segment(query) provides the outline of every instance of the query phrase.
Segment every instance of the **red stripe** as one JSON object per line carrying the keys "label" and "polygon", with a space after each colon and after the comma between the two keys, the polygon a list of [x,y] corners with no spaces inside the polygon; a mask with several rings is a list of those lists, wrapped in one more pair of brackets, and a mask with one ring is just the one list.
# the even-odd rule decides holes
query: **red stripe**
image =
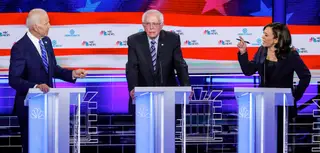
{"label": "red stripe", "polygon": [[0,56],[10,56],[10,50],[12,49],[0,49]]}
{"label": "red stripe", "polygon": [[288,27],[290,31],[291,34],[320,34],[320,26],[316,26],[302,25],[288,25]]}
{"label": "red stripe", "polygon": [[99,55],[103,54],[104,56],[105,54],[112,55],[127,55],[128,49],[126,48],[92,48],[88,49],[82,48],[78,48],[80,49],[55,49],[55,51],[54,51],[56,56],[76,55],[90,55],[94,54]]}
{"label": "red stripe", "polygon": [[310,56],[301,56],[302,59],[309,69],[320,69],[320,62],[319,64],[320,55],[314,55]]}
{"label": "red stripe", "polygon": [[[272,22],[271,17],[248,17],[226,16],[216,16],[200,15],[178,14],[168,13],[164,13],[164,21],[166,25],[187,26],[262,26]],[[114,23],[121,24],[141,24],[142,20],[142,12],[104,12],[102,13],[97,12],[93,13],[49,13],[50,23],[53,25],[61,25],[84,24],[101,24],[106,23],[110,24]],[[25,24],[27,13],[1,13],[0,18],[6,20],[0,20],[0,25],[21,24]]]}
{"label": "red stripe", "polygon": [[[218,48],[182,48],[184,58],[189,58],[198,59],[209,60],[236,60],[237,58],[237,48],[233,47],[227,48],[220,47],[216,47]],[[91,48],[89,49],[85,48],[81,48],[75,49],[77,48],[73,49],[55,49],[54,51],[56,56],[60,56],[81,55],[127,55],[128,48]],[[0,49],[0,56],[10,56],[10,49]],[[248,52],[253,55],[253,54],[257,49],[257,47],[253,48],[248,48]],[[228,53],[227,57],[226,53]]]}
{"label": "red stripe", "polygon": [[78,69],[93,70],[125,70],[125,68],[109,68],[95,67],[75,67],[77,68],[73,67],[63,67],[65,68],[73,70]]}
{"label": "red stripe", "polygon": [[[107,68],[93,67],[63,67],[71,70],[78,69],[93,70],[125,70],[125,68]],[[9,69],[6,69],[0,68],[0,71],[9,71]]]}
{"label": "red stripe", "polygon": [[[104,55],[108,54],[113,55],[127,55],[127,48],[74,48],[70,49],[64,48],[58,48],[53,50],[56,56],[60,56],[77,55],[99,55],[103,54]],[[10,50],[12,49],[0,49],[0,56],[10,56]]]}

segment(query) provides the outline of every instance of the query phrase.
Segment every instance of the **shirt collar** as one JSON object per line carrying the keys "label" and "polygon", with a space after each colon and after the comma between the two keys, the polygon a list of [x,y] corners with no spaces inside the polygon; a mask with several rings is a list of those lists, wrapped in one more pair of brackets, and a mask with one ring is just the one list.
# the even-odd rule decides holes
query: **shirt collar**
{"label": "shirt collar", "polygon": [[33,43],[38,44],[40,39],[39,39],[36,37],[28,30],[27,33],[27,35]]}
{"label": "shirt collar", "polygon": [[154,40],[156,43],[157,45],[159,38],[159,34],[155,39],[152,39],[148,37],[148,41],[150,44],[152,40]]}

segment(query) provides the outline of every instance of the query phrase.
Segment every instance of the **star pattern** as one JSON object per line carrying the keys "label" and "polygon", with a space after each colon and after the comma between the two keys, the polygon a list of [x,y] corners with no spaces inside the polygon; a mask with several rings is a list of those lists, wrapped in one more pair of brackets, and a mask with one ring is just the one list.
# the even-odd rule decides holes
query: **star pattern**
{"label": "star pattern", "polygon": [[203,14],[213,9],[216,9],[219,13],[223,15],[227,15],[226,12],[226,11],[223,5],[231,0],[206,0],[206,3],[203,9],[202,14]]}
{"label": "star pattern", "polygon": [[252,13],[249,15],[256,16],[272,16],[272,8],[268,8],[265,3],[261,0],[260,5],[260,11]]}
{"label": "star pattern", "polygon": [[[260,5],[260,11],[252,13],[249,15],[256,16],[272,16],[272,8],[268,8],[265,3],[261,0]],[[286,16],[286,23],[288,23],[288,22],[294,13],[293,12],[291,13],[287,13]]]}
{"label": "star pattern", "polygon": [[100,5],[101,1],[100,1],[93,3],[92,4],[91,0],[87,0],[86,3],[86,5],[84,7],[80,8],[77,9],[78,12],[95,12],[96,8]]}
{"label": "star pattern", "polygon": [[286,14],[286,23],[288,23],[288,22],[294,13],[290,13]]}

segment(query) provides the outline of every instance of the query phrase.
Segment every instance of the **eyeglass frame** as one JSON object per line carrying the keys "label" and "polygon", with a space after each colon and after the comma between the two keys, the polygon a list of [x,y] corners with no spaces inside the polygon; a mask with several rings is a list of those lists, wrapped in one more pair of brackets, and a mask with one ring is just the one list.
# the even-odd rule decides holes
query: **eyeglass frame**
{"label": "eyeglass frame", "polygon": [[153,23],[147,22],[143,22],[143,24],[142,22],[143,26],[152,26],[150,25],[155,26],[159,26],[163,24],[161,22],[157,23],[151,22]]}

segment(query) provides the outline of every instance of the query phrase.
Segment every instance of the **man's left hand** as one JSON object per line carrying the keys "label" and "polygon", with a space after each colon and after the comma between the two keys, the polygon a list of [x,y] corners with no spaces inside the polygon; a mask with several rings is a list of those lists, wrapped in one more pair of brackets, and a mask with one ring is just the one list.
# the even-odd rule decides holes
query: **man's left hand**
{"label": "man's left hand", "polygon": [[73,76],[73,78],[82,78],[86,77],[87,73],[87,71],[83,69],[76,69],[78,70],[73,70],[72,74]]}

